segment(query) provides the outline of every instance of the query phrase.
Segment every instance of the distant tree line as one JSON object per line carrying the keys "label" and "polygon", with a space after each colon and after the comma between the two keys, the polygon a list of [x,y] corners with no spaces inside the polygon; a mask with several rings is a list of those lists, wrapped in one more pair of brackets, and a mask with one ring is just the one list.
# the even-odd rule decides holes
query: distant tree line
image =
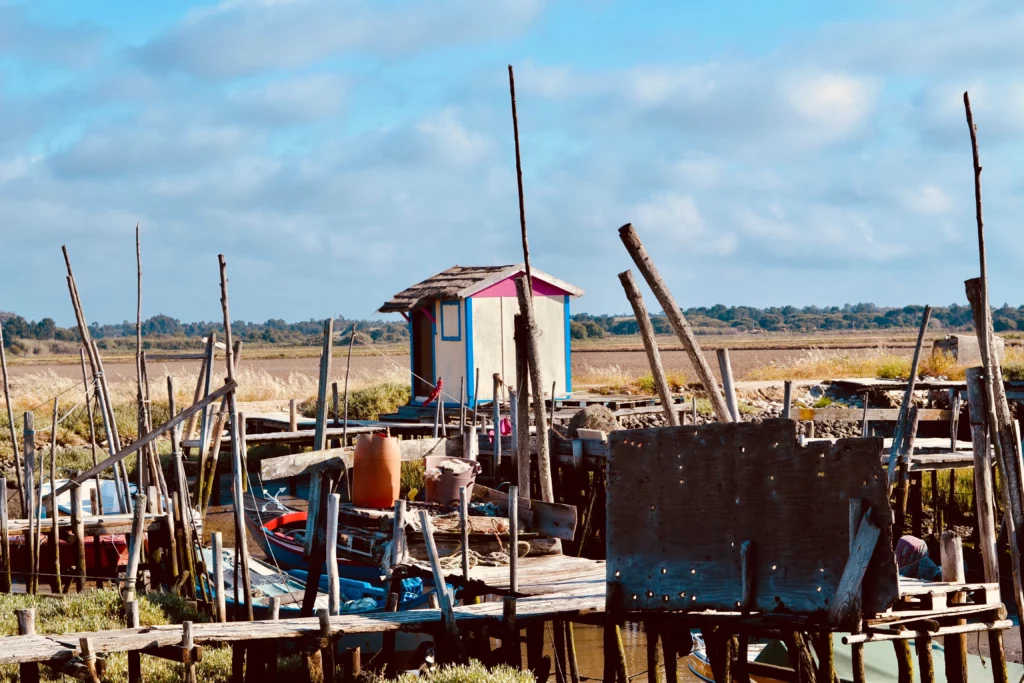
{"label": "distant tree line", "polygon": [[[248,343],[296,345],[315,344],[322,340],[324,321],[312,319],[307,321],[288,323],[280,319],[272,319],[262,323],[232,321],[232,332],[234,337]],[[13,313],[0,311],[0,323],[3,327],[4,347],[17,347],[19,340],[55,341],[79,342],[80,338],[77,327],[65,328],[57,326],[52,318],[45,318],[39,321],[30,321]],[[198,346],[201,339],[212,333],[223,336],[224,326],[219,322],[184,322],[166,315],[156,315],[143,321],[141,327],[144,345],[153,340],[177,339],[183,341],[179,346]],[[408,337],[408,325],[404,322],[395,322],[371,320],[352,320],[337,318],[334,324],[334,331],[340,335],[339,343],[347,343],[352,326],[375,343],[390,343],[406,341]],[[136,327],[134,322],[126,321],[119,324],[100,325],[96,323],[90,325],[89,332],[102,348],[123,345],[112,343],[118,340],[134,342]]]}
{"label": "distant tree line", "polygon": [[[686,309],[684,313],[691,326],[703,332],[804,332],[850,330],[870,330],[918,327],[924,307],[913,305],[897,308],[879,307],[870,303],[828,307],[811,306],[800,308],[792,306],[761,308],[719,305]],[[583,313],[572,316],[570,332],[573,339],[601,338],[607,335],[630,335],[639,333],[638,323],[632,315],[595,315]],[[952,304],[945,307],[933,307],[930,327],[954,330],[973,330],[973,325],[970,306]],[[993,324],[997,332],[1024,330],[1024,306],[1015,308],[1005,303],[1001,308],[993,309]],[[673,332],[663,313],[651,316],[655,333],[668,334]]]}

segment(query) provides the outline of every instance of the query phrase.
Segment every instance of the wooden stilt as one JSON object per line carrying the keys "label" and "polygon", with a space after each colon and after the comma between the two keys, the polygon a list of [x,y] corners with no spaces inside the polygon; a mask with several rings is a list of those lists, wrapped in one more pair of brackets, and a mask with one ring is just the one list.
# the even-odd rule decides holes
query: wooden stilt
{"label": "wooden stilt", "polygon": [[547,680],[546,674],[541,679],[542,669],[542,664],[544,645],[544,623],[534,623],[527,626],[526,633],[527,667],[533,672],[538,683],[542,683]]}
{"label": "wooden stilt", "polygon": [[144,538],[144,526],[147,496],[139,492],[135,498],[135,504],[131,536],[129,540],[129,557],[125,576],[124,599],[126,603],[135,600],[136,592],[136,585]]}
{"label": "wooden stilt", "polygon": [[51,586],[54,592],[58,594],[62,592],[60,553],[59,518],[60,514],[55,493],[57,488],[56,481],[56,455],[59,413],[59,399],[55,398],[53,404],[53,418],[50,433],[51,446],[50,451],[49,476],[50,483],[49,504],[50,509],[49,515],[52,520],[49,542],[54,555],[54,573],[51,577]]}
{"label": "wooden stilt", "polygon": [[538,465],[541,499],[548,503],[554,502],[552,471],[550,460],[547,420],[544,408],[543,392],[545,386],[541,369],[539,345],[536,338],[537,325],[532,302],[532,292],[528,291],[526,278],[521,277],[516,279],[516,286],[526,343],[528,365],[533,396],[533,414],[538,444]]}
{"label": "wooden stilt", "polygon": [[[29,608],[27,609],[17,609],[16,614],[18,625],[18,631],[19,635],[35,635],[35,608]],[[19,664],[19,678],[22,683],[39,683],[40,679],[40,668],[37,662]]]}
{"label": "wooden stilt", "polygon": [[935,679],[934,674],[934,666],[932,650],[932,638],[918,634],[915,640],[915,648],[917,653],[918,663],[920,670],[920,679],[921,683],[934,683]]}
{"label": "wooden stilt", "polygon": [[502,630],[502,641],[503,659],[508,666],[517,669],[522,669],[522,661],[520,639],[516,616],[516,597],[506,595],[503,599]]}
{"label": "wooden stilt", "polygon": [[23,516],[26,510],[26,502],[27,496],[22,477],[22,470],[23,464],[18,445],[17,432],[14,419],[13,404],[11,398],[5,349],[4,348],[2,323],[0,326],[0,370],[2,370],[2,386],[5,399],[6,408],[14,459],[14,466],[18,491],[20,497]]}
{"label": "wooden stilt", "polygon": [[655,619],[649,619],[644,622],[646,641],[647,669],[647,679],[649,683],[660,683],[660,671],[662,667],[662,651],[660,646],[661,634],[659,622]]}
{"label": "wooden stilt", "polygon": [[1008,677],[1007,664],[1003,640],[1003,632],[1000,630],[992,630],[988,632],[989,648],[989,657],[992,668],[993,676],[993,683],[1008,683]]}
{"label": "wooden stilt", "polygon": [[[383,668],[382,673],[389,678],[395,676],[397,672],[397,667],[395,658],[396,654],[396,632],[392,631],[383,633],[381,655],[383,662]],[[393,592],[389,592],[386,597],[385,610],[383,611],[390,613],[397,612],[399,605],[399,595]]]}
{"label": "wooden stilt", "polygon": [[[142,679],[141,664],[141,653],[135,651],[127,653],[128,663],[128,678],[131,683],[141,683]],[[128,628],[141,628],[139,609],[137,600],[132,600],[125,603],[126,621]]]}
{"label": "wooden stilt", "polygon": [[344,683],[356,683],[360,678],[362,674],[362,664],[361,649],[358,647],[345,649],[343,663],[343,679]]}
{"label": "wooden stilt", "polygon": [[530,435],[530,419],[529,406],[530,386],[526,340],[527,333],[523,317],[518,314],[514,318],[514,330],[516,365],[516,390],[515,395],[517,405],[513,415],[515,422],[516,446],[514,458],[516,476],[514,478],[524,498],[531,498],[530,489],[530,482],[532,447]]}
{"label": "wooden stilt", "polygon": [[910,644],[909,640],[903,639],[898,639],[893,641],[896,655],[898,680],[899,683],[914,683],[914,679],[913,660],[911,654]]}
{"label": "wooden stilt", "polygon": [[[84,513],[82,498],[82,488],[75,487],[70,490],[71,506],[71,523],[73,531],[73,541],[76,559],[75,576],[76,590],[80,593],[84,591],[87,572],[86,563]],[[7,509],[4,507],[4,517]],[[4,518],[4,526],[6,521]]]}
{"label": "wooden stilt", "polygon": [[553,662],[556,683],[568,683],[566,647],[565,624],[561,619],[557,619],[552,622],[553,633],[552,644],[554,655]]}
{"label": "wooden stilt", "polygon": [[[946,678],[949,683],[967,683],[967,634],[955,634],[943,636],[945,653],[944,657]],[[953,531],[943,533],[940,544],[942,573],[942,581],[962,583],[966,581],[963,560],[962,540]],[[964,598],[963,594],[955,593],[948,599],[951,605],[963,604]],[[966,623],[965,619],[957,621],[961,624]]]}
{"label": "wooden stilt", "polygon": [[92,683],[100,683],[100,678],[97,660],[97,653],[91,638],[84,637],[79,640],[79,646],[81,653],[81,659],[88,673],[86,679]]}
{"label": "wooden stilt", "polygon": [[11,592],[12,584],[9,530],[8,495],[6,478],[0,478],[0,591],[7,593]]}

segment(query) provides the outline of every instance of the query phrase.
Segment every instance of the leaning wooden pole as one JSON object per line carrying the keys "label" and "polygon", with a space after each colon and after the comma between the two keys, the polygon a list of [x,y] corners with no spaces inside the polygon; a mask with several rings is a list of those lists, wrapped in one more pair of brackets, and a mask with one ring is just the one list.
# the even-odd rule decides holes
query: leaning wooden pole
{"label": "leaning wooden pole", "polygon": [[525,208],[520,145],[517,110],[515,92],[514,73],[511,63],[508,68],[511,105],[515,151],[517,178],[519,210],[524,261],[525,274],[528,286],[527,291],[532,299],[532,274],[530,265]]}
{"label": "leaning wooden pole", "polygon": [[908,457],[903,453],[903,445],[906,441],[906,433],[909,428],[909,415],[916,383],[919,364],[924,339],[931,315],[931,307],[926,305],[924,309],[921,323],[919,330],[907,385],[902,402],[900,406],[890,451],[888,470],[888,477],[889,485],[892,486],[896,479],[899,459]]}
{"label": "leaning wooden pole", "polygon": [[[245,606],[245,612],[248,622],[253,620],[252,592],[243,504],[243,469],[245,465],[240,441],[241,431],[238,421],[238,412],[235,390],[228,392],[227,398],[230,416],[230,428],[232,443],[233,493],[234,511],[234,518],[236,529],[236,554],[240,559],[242,579],[244,590],[243,598]],[[226,263],[224,254],[218,255],[220,273],[221,297],[225,331],[225,347],[226,365],[229,383],[235,383],[235,366],[228,294],[228,282],[226,272]]]}
{"label": "leaning wooden pole", "polygon": [[26,508],[26,493],[23,483],[21,471],[23,465],[19,449],[11,397],[3,334],[3,326],[0,322],[0,368],[2,372],[3,389],[11,438],[14,460],[16,479],[23,515]]}
{"label": "leaning wooden pole", "polygon": [[54,553],[54,573],[51,577],[51,584],[56,594],[60,594],[62,586],[61,575],[59,521],[59,512],[56,493],[56,458],[57,436],[59,416],[59,399],[54,397],[53,406],[53,417],[50,432],[51,443],[49,469],[50,491],[49,497],[51,525],[51,530],[49,542]]}
{"label": "leaning wooden pole", "polygon": [[619,273],[619,278],[628,299],[633,309],[639,327],[645,350],[656,388],[664,410],[668,426],[679,426],[679,418],[674,406],[674,402],[661,359],[660,352],[656,342],[654,329],[641,293],[630,270]]}
{"label": "leaning wooden pole", "polygon": [[513,454],[513,478],[526,498],[531,498],[531,470],[532,448],[530,435],[529,396],[530,385],[526,347],[526,332],[522,314],[515,314],[514,319],[514,328],[516,381],[517,389],[510,393],[511,413],[514,439]]}
{"label": "leaning wooden pole", "polygon": [[527,292],[528,281],[524,278],[516,278],[515,284],[526,335],[527,349],[530,383],[533,390],[533,399],[532,403],[538,440],[538,469],[542,502],[553,503],[554,497],[547,422],[544,406],[543,393],[544,382],[541,370],[539,346],[537,342],[537,327],[532,298]]}
{"label": "leaning wooden pole", "polygon": [[[90,445],[93,464],[94,468],[99,464],[95,428],[94,416],[92,402],[92,396],[89,390],[89,380],[85,363],[85,353],[84,349],[80,349],[80,360],[85,392],[85,401],[89,426]],[[97,502],[96,509],[90,509],[90,515],[103,515],[103,509],[101,480],[98,472],[95,476],[95,482],[97,498]]]}
{"label": "leaning wooden pole", "polygon": [[661,305],[669,321],[684,347],[711,402],[712,407],[719,421],[732,423],[733,419],[723,395],[709,365],[702,352],[699,344],[683,314],[631,224],[627,224],[619,228],[620,238]]}

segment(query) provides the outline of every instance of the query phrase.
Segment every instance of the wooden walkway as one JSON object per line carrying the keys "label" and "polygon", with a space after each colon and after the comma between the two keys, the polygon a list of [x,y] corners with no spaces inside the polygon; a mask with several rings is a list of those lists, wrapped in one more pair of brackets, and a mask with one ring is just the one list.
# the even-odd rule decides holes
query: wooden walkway
{"label": "wooden walkway", "polygon": [[[89,637],[98,653],[141,651],[154,653],[160,649],[182,644],[183,627],[179,625],[158,626],[87,633],[0,637],[0,664],[15,664],[37,662],[59,667],[70,660],[81,655],[80,640]],[[529,590],[536,591],[537,595],[516,599],[516,621],[520,624],[557,618],[575,618],[604,611],[605,589],[603,563],[590,563],[601,566],[599,577],[594,566],[591,580],[563,582],[560,588],[549,583],[555,576],[539,577]],[[316,617],[270,621],[194,624],[192,630],[195,645],[229,644],[243,641],[266,640],[293,640],[320,637],[320,620]],[[403,631],[438,632],[443,630],[441,611],[437,608],[392,613],[378,612],[342,615],[330,618],[331,637],[353,634]],[[475,625],[490,622],[501,623],[503,603],[499,601],[454,608],[456,619],[459,624]],[[528,571],[523,573],[524,587],[531,586]]]}

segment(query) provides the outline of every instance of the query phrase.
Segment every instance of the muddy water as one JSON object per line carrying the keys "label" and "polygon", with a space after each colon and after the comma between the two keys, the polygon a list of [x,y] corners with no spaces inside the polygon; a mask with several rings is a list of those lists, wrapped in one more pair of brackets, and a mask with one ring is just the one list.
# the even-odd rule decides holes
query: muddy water
{"label": "muddy water", "polygon": [[[604,662],[603,629],[598,626],[575,624],[574,629],[578,666],[582,680],[602,680]],[[641,681],[646,680],[647,665],[646,660],[646,636],[639,624],[626,624],[621,631],[626,657],[626,665],[629,676]],[[696,682],[702,681],[690,671],[686,664],[687,658],[681,658],[677,665],[679,681]],[[552,656],[553,662],[553,651],[551,642],[552,632],[548,627],[545,639],[545,654]],[[663,680],[664,675],[662,672],[659,679]]]}

